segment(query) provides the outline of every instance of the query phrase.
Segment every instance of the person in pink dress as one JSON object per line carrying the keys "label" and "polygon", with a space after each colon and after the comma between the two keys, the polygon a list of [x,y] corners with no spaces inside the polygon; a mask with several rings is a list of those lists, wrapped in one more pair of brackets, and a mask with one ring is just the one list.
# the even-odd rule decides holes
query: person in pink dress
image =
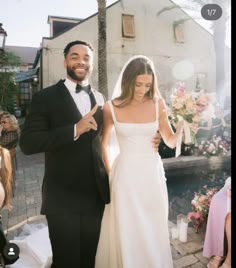
{"label": "person in pink dress", "polygon": [[214,268],[218,267],[227,268],[231,268],[231,177],[228,177],[226,181],[224,186],[213,196],[210,206],[205,237],[203,251],[203,256],[211,259],[207,266],[209,268]]}

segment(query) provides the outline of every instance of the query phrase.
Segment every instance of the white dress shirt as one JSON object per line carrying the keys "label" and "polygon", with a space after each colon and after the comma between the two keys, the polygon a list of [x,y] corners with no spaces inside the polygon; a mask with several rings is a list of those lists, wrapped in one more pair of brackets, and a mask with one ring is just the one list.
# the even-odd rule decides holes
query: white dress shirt
{"label": "white dress shirt", "polygon": [[77,107],[82,115],[83,116],[88,113],[91,109],[91,104],[89,95],[83,90],[82,90],[78,93],[76,93],[76,86],[77,84],[67,78],[66,79],[64,83],[67,88],[69,91]]}
{"label": "white dress shirt", "polygon": [[[66,87],[69,91],[76,105],[82,116],[83,116],[88,113],[91,109],[91,103],[89,95],[83,90],[80,91],[82,92],[76,93],[76,86],[77,84],[67,78],[66,79],[64,83]],[[80,137],[78,136],[76,136],[76,123],[74,126],[74,140],[76,140]]]}

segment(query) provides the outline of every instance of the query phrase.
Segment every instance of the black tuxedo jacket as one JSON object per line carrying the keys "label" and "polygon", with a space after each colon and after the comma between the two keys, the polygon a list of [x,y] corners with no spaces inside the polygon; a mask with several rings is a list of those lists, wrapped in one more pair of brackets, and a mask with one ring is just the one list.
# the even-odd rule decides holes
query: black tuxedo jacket
{"label": "black tuxedo jacket", "polygon": [[32,154],[41,152],[45,152],[45,171],[42,189],[42,205],[41,214],[47,214],[64,213],[68,212],[73,213],[94,213],[103,209],[105,203],[110,203],[108,176],[105,170],[101,154],[101,149],[100,136],[103,124],[102,107],[104,103],[104,98],[99,92],[92,89],[90,96],[92,107],[99,101],[99,107],[94,116],[98,126],[97,131],[92,130],[87,133],[82,134],[75,142],[74,137],[74,124],[78,122],[82,116],[68,90],[64,84],[64,80],[60,80],[57,84],[42,90],[34,95],[32,99],[31,105],[22,130],[20,140],[20,147],[25,154]]}

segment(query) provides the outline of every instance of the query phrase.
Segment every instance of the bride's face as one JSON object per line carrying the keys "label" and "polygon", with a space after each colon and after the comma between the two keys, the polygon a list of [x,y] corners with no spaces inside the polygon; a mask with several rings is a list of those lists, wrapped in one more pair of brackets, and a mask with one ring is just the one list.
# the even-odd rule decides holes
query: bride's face
{"label": "bride's face", "polygon": [[139,75],[136,77],[134,91],[134,95],[133,99],[137,101],[142,101],[146,94],[150,89],[152,85],[153,81],[153,78],[151,74],[142,74],[144,75]]}

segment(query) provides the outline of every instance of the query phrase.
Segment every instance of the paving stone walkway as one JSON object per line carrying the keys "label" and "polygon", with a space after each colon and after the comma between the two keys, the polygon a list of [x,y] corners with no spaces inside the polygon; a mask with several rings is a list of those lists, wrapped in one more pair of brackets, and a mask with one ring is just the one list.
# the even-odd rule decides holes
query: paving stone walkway
{"label": "paving stone walkway", "polygon": [[[1,212],[2,216],[3,228],[9,240],[12,239],[19,234],[25,224],[38,223],[46,223],[45,216],[40,215],[41,199],[41,190],[44,168],[44,154],[37,154],[29,156],[24,155],[18,147],[17,152],[16,188],[15,195],[12,199],[13,208],[10,212],[4,208]],[[202,253],[204,234],[196,234],[193,228],[189,227],[188,230],[188,239],[186,243],[182,243],[178,239],[170,240],[174,265],[175,268],[189,267],[190,268],[201,268],[205,267],[209,260],[203,257]],[[169,222],[169,228],[176,227],[176,226],[173,222]],[[170,158],[167,162],[171,162]],[[176,162],[176,159],[172,160]]]}

